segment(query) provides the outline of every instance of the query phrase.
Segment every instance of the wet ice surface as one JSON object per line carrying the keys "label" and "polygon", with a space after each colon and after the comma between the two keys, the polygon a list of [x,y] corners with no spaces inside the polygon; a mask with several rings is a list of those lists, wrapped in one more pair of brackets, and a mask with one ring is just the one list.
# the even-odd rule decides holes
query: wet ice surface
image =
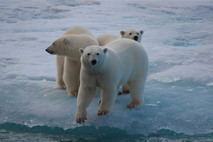
{"label": "wet ice surface", "polygon": [[[80,1],[53,1],[45,0],[20,2],[16,0],[10,1],[2,1],[0,5],[0,52],[0,125],[9,122],[29,126],[29,127],[38,126],[59,127],[65,129],[73,129],[77,127],[93,126],[98,128],[104,126],[121,129],[130,134],[138,134],[149,135],[163,129],[171,130],[177,133],[182,133],[190,135],[212,133],[213,125],[213,111],[212,113],[213,88],[213,4],[210,0],[198,1],[192,3],[191,1],[163,1],[160,3],[157,1],[122,0],[116,1],[91,1],[82,0]],[[124,107],[129,103],[129,95],[119,96],[110,114],[105,116],[98,117],[96,113],[99,107],[98,103],[99,97],[96,97],[88,108],[88,119],[84,125],[80,125],[75,123],[76,103],[76,98],[72,98],[68,97],[66,91],[57,89],[55,84],[56,76],[55,57],[48,54],[44,51],[54,40],[61,36],[66,29],[76,25],[84,26],[97,36],[103,33],[108,33],[119,35],[119,31],[131,28],[145,31],[142,39],[142,43],[148,53],[150,66],[145,93],[145,106],[141,108],[129,110]]]}

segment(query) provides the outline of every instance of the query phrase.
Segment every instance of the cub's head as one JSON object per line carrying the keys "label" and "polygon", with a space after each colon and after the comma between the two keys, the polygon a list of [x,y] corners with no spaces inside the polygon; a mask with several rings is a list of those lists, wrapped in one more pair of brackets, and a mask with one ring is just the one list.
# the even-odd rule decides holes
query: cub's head
{"label": "cub's head", "polygon": [[46,52],[50,53],[48,54],[59,55],[65,55],[68,53],[66,53],[67,51],[66,46],[70,44],[70,43],[69,39],[65,37],[62,37],[58,39],[53,42],[46,50]]}
{"label": "cub's head", "polygon": [[121,31],[120,30],[120,34],[122,38],[126,38],[134,40],[140,43],[141,41],[142,36],[144,32],[143,30],[138,31],[131,29],[127,29],[129,30]]}
{"label": "cub's head", "polygon": [[105,62],[105,58],[106,54],[108,51],[108,49],[106,48],[100,48],[102,47],[95,45],[91,45],[93,46],[89,46],[84,49],[82,48],[79,49],[79,51],[81,55],[81,63],[88,69],[95,69],[101,67]]}

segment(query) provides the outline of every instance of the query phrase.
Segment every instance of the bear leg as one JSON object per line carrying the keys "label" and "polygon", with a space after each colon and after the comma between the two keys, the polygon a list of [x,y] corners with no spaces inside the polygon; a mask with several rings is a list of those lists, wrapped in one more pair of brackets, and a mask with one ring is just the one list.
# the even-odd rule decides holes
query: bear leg
{"label": "bear leg", "polygon": [[63,80],[64,66],[64,56],[58,56],[57,54],[56,58],[56,62],[57,74],[56,85],[57,83],[57,88],[61,89],[65,89],[65,87],[66,89],[65,84]]}
{"label": "bear leg", "polygon": [[131,100],[130,104],[127,105],[127,108],[134,108],[144,104],[143,91],[144,93],[145,80],[140,80],[138,81],[134,81],[129,83],[130,91],[131,93],[130,94]]}
{"label": "bear leg", "polygon": [[110,112],[110,110],[114,102],[117,95],[117,93],[118,89],[110,88],[111,89],[102,90],[101,97],[101,101],[99,101],[100,103],[100,107],[97,113],[97,115],[104,115]]}
{"label": "bear leg", "polygon": [[87,112],[86,110],[89,105],[96,94],[97,90],[96,92],[96,87],[92,88],[88,87],[81,87],[84,85],[81,85],[80,89],[79,87],[79,93],[77,99],[77,110],[75,118],[76,116],[76,122],[79,123],[83,123],[87,118]]}
{"label": "bear leg", "polygon": [[70,59],[67,57],[65,57],[64,72],[64,79],[68,95],[69,96],[77,96],[80,83],[80,62],[76,61],[74,61]]}

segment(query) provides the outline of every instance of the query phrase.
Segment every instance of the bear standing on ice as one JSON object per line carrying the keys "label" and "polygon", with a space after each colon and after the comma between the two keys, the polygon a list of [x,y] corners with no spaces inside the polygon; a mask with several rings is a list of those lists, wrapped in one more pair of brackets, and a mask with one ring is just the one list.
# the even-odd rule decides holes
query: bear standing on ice
{"label": "bear standing on ice", "polygon": [[130,104],[127,105],[127,108],[133,108],[144,103],[143,97],[143,93],[148,69],[148,58],[146,53],[142,45],[134,41],[129,39],[125,39],[121,38],[114,41],[106,46],[102,47],[96,45],[87,47],[86,49],[80,49],[81,57],[81,66],[80,85],[79,92],[77,100],[77,106],[76,121],[79,123],[84,122],[87,118],[87,108],[96,94],[96,89],[97,87],[101,89],[101,101],[100,108],[97,113],[97,115],[103,115],[107,114],[110,110],[115,100],[118,91],[120,87],[125,84],[128,84],[130,89],[130,95],[131,99]]}
{"label": "bear standing on ice", "polygon": [[80,77],[80,67],[81,69],[80,56],[79,49],[82,48],[86,48],[87,46],[94,45],[98,45],[97,40],[91,36],[87,34],[67,34],[69,35],[65,35],[53,42],[52,45],[47,48],[46,51],[51,54],[58,55],[61,57],[66,56],[65,60],[65,64],[63,65],[63,62],[57,62],[57,69],[58,67],[59,66],[64,66],[64,78],[66,87],[68,94],[68,96],[76,96],[78,93]]}
{"label": "bear standing on ice", "polygon": [[[129,30],[121,31],[120,32],[120,37],[122,38],[126,38],[134,40],[140,43],[142,38],[142,36],[144,32],[143,30],[137,31],[133,29],[127,29]],[[98,35],[97,40],[100,46],[103,46],[119,38],[119,37],[112,34],[104,34],[99,36]]]}
{"label": "bear standing on ice", "polygon": [[[68,88],[69,91],[70,78],[72,78],[72,69],[68,66],[74,66],[75,62],[74,62],[70,59],[69,58],[64,56],[56,55],[56,60],[57,76],[56,83],[58,88],[63,89]],[[94,38],[95,38],[89,30],[83,27],[79,26],[75,26],[75,27],[70,28],[64,32],[62,36],[65,36],[71,34],[86,34]]]}
{"label": "bear standing on ice", "polygon": [[[129,30],[120,31],[120,36],[122,38],[124,38],[131,39],[140,43],[142,38],[142,36],[144,32],[143,30],[137,31],[133,29],[127,29]],[[119,37],[111,34],[102,34],[104,35],[99,35],[101,36],[97,37],[97,40],[100,46],[103,46],[119,38]],[[118,95],[119,94],[127,94],[129,93],[129,89],[128,85],[124,85],[123,87],[122,85],[122,91],[119,91]]]}

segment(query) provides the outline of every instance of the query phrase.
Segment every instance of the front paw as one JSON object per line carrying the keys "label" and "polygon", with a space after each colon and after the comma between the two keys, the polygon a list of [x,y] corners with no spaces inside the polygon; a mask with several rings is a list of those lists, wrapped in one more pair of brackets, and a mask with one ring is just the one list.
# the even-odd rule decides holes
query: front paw
{"label": "front paw", "polygon": [[86,112],[83,113],[76,113],[76,122],[79,123],[84,123],[85,121],[86,119],[87,121],[87,116],[86,118],[87,114]]}
{"label": "front paw", "polygon": [[100,116],[101,115],[105,115],[109,113],[109,111],[108,110],[104,110],[100,109],[99,111],[98,109],[97,115]]}

